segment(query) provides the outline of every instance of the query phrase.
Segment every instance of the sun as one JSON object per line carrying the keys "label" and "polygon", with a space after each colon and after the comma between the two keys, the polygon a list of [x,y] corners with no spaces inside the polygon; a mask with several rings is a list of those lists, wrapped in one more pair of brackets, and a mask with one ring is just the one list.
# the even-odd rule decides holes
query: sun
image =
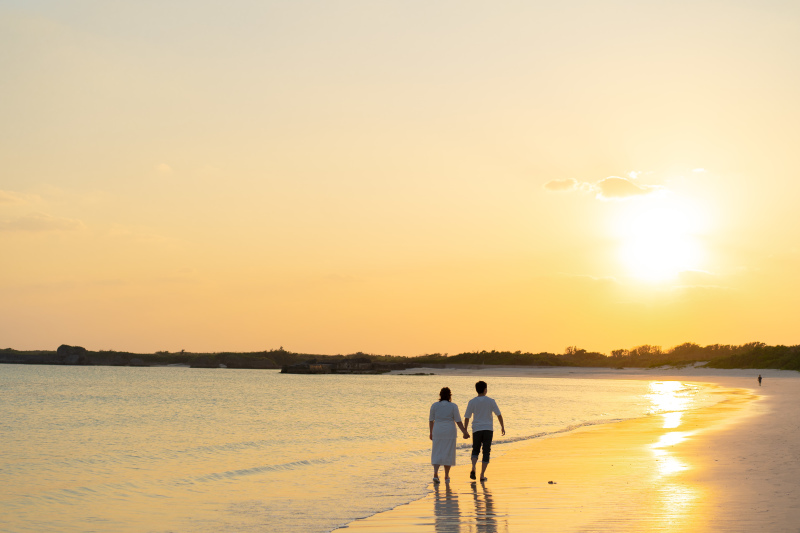
{"label": "sun", "polygon": [[618,227],[618,235],[620,239],[619,258],[630,276],[643,281],[657,282],[673,279],[682,271],[702,269],[703,251],[699,237],[702,224],[702,214],[691,208],[687,203],[673,197],[661,196],[628,207],[621,218]]}

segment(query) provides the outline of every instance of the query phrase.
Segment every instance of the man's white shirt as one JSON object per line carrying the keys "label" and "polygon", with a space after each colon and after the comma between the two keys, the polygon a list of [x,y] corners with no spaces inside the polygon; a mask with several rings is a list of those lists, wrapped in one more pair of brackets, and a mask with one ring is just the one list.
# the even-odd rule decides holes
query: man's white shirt
{"label": "man's white shirt", "polygon": [[473,432],[486,430],[493,431],[493,413],[501,417],[501,413],[495,400],[487,396],[477,396],[469,401],[465,412],[464,417],[473,419]]}

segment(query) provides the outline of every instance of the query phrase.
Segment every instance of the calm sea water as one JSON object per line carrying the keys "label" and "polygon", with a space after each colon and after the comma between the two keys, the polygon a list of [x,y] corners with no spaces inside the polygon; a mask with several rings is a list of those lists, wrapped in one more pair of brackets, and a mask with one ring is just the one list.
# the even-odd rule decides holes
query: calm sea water
{"label": "calm sea water", "polygon": [[[462,413],[474,392],[474,376],[381,376],[287,375],[261,370],[0,365],[0,532],[233,531],[325,532],[348,522],[424,496],[429,489],[430,473],[427,414],[441,387],[449,386]],[[501,406],[508,431],[506,437],[497,436],[492,456],[498,458],[517,443],[581,427],[715,403],[711,392],[688,385],[629,380],[515,377],[496,377],[489,380],[489,393]],[[454,476],[467,476],[470,449],[462,443]]]}

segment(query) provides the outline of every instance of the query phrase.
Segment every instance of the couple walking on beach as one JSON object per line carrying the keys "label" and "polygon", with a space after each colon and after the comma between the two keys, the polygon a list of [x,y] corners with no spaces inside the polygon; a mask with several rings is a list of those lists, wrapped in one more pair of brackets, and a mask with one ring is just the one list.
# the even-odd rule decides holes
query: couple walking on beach
{"label": "couple walking on beach", "polygon": [[474,416],[473,427],[472,469],[469,477],[476,480],[476,466],[482,447],[482,466],[479,481],[486,481],[485,473],[489,463],[493,433],[493,415],[497,415],[503,435],[505,431],[503,418],[495,400],[487,396],[487,384],[482,380],[475,384],[477,396],[468,402],[463,424],[457,404],[453,403],[451,390],[446,386],[440,390],[440,399],[431,406],[429,419],[430,437],[432,444],[431,462],[434,469],[433,483],[439,483],[438,473],[440,466],[444,466],[445,481],[450,482],[449,471],[456,463],[456,424],[461,431],[464,439],[469,439],[468,429],[470,418]]}

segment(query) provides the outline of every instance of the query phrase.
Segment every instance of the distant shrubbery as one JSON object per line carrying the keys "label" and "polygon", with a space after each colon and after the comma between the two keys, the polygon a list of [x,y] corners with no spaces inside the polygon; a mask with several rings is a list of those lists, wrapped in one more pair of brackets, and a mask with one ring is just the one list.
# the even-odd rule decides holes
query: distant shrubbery
{"label": "distant shrubbery", "polygon": [[741,345],[724,345],[716,344],[703,347],[694,343],[685,343],[664,351],[660,346],[644,345],[629,349],[613,350],[610,356],[573,347],[568,347],[563,354],[484,351],[463,353],[451,356],[436,354],[425,355],[408,359],[423,364],[482,364],[548,366],[608,367],[617,368],[623,367],[648,368],[663,366],[685,366],[697,363],[709,363],[705,366],[716,368],[770,368],[790,370],[800,370],[800,346],[767,346],[762,343],[755,342]]}
{"label": "distant shrubbery", "polygon": [[800,345],[790,346],[769,346],[759,343],[755,344],[750,350],[715,359],[709,362],[708,367],[717,368],[767,368],[800,371]]}
{"label": "distant shrubbery", "polygon": [[663,352],[660,346],[643,345],[629,350],[614,350],[611,355],[611,359],[618,362],[620,366],[639,367],[654,367],[666,365],[673,366],[683,366],[700,362],[707,362],[737,354],[747,353],[755,347],[764,344],[758,343],[750,343],[742,345],[723,345],[715,344],[702,347],[694,343],[685,343]]}

